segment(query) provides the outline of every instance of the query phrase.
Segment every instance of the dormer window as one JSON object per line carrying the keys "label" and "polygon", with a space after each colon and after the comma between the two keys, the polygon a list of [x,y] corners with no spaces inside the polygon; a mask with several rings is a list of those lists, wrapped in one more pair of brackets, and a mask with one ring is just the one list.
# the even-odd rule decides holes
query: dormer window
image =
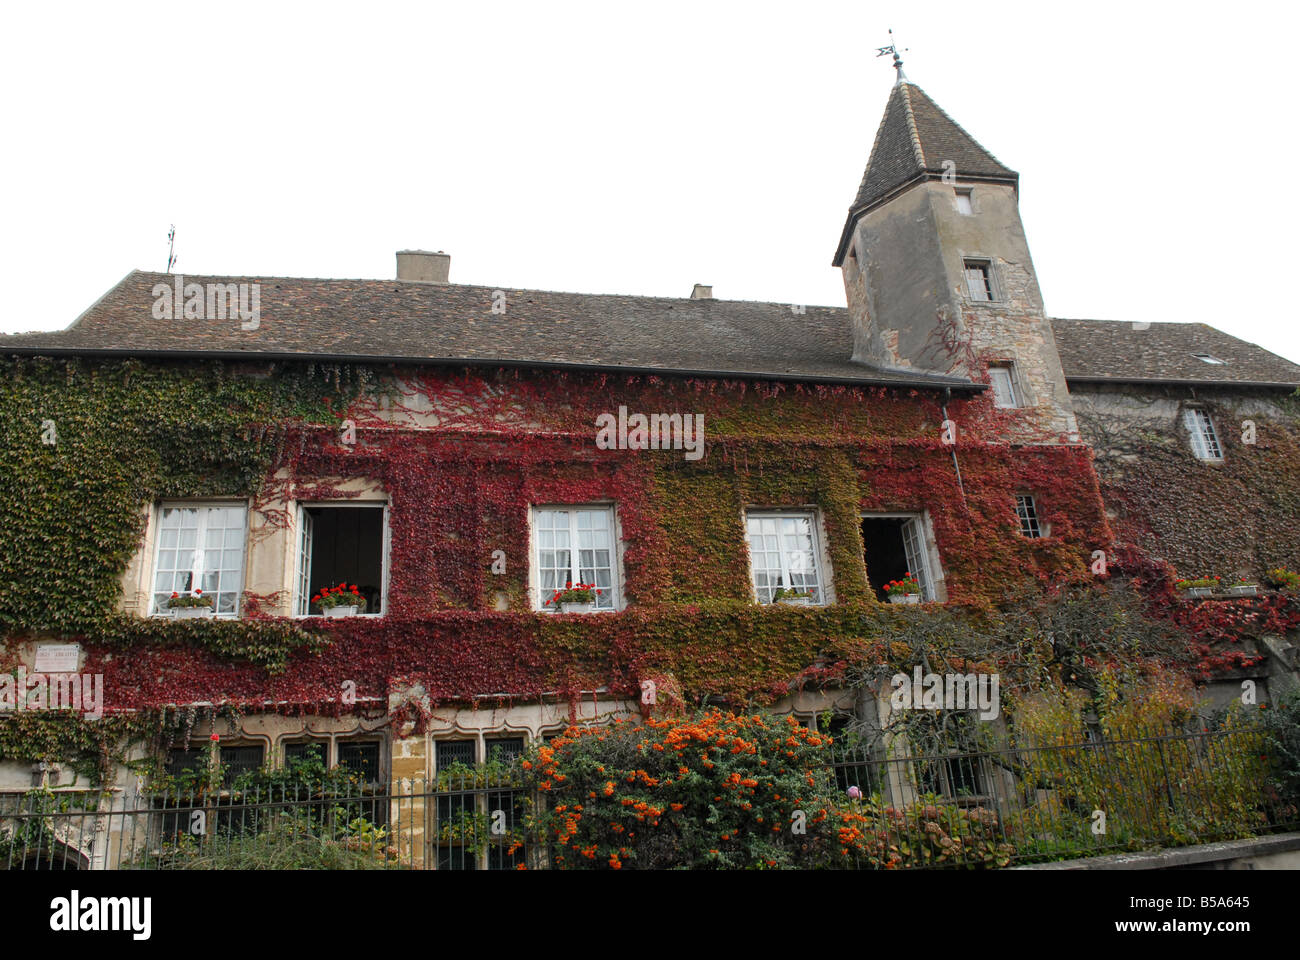
{"label": "dormer window", "polygon": [[963,215],[973,215],[972,192],[970,189],[956,189],[955,194],[957,212]]}

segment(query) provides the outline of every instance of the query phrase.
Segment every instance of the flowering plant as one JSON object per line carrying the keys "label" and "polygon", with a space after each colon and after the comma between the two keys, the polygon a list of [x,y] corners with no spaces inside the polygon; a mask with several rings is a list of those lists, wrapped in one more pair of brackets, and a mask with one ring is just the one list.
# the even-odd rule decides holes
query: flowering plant
{"label": "flowering plant", "polygon": [[363,610],[366,605],[366,599],[360,594],[357,586],[340,583],[338,586],[322,588],[310,601],[324,609],[340,606],[355,606]]}
{"label": "flowering plant", "polygon": [[173,592],[167,603],[169,609],[205,607],[213,607],[214,603],[210,596],[203,596],[201,589],[196,589],[190,594],[181,594],[177,592]]}
{"label": "flowering plant", "polygon": [[1242,586],[1249,586],[1257,584],[1257,580],[1242,576],[1238,576],[1230,579],[1222,584],[1229,587]]}
{"label": "flowering plant", "polygon": [[602,591],[593,584],[576,584],[566,581],[565,589],[555,591],[547,605],[558,605],[566,603],[587,604],[594,603],[596,596]]}
{"label": "flowering plant", "polygon": [[1176,590],[1184,590],[1209,587],[1216,587],[1220,586],[1221,579],[1218,575],[1211,577],[1204,577],[1192,579],[1184,579],[1176,580],[1174,584]]}
{"label": "flowering plant", "polygon": [[776,603],[783,599],[814,599],[814,591],[811,589],[800,590],[793,588],[777,588],[772,595],[772,603]]}
{"label": "flowering plant", "polygon": [[922,593],[919,581],[908,571],[903,578],[885,583],[884,588],[888,596],[897,596]]}
{"label": "flowering plant", "polygon": [[1266,571],[1266,578],[1272,585],[1280,589],[1295,589],[1300,588],[1300,573],[1280,567]]}

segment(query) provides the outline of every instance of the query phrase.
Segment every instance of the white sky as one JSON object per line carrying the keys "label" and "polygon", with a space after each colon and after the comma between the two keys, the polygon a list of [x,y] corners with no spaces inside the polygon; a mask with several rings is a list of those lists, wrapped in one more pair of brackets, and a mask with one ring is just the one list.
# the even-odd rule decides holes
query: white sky
{"label": "white sky", "polygon": [[1283,281],[1295,275],[1300,193],[1291,176],[1298,150],[1296,4],[1006,3],[567,3],[251,4],[6,4],[0,14],[4,198],[0,256],[7,294],[0,331],[63,328],[132,268],[164,270],[168,224],[177,224],[178,273],[390,278],[396,250],[410,247],[449,251],[452,282],[589,292],[687,296],[695,282],[711,283],[718,298],[844,305],[843,287],[831,258],[894,78],[888,59],[874,57],[893,26],[911,78],[1003,162],[1021,172],[1022,214],[1050,315],[1135,321],[1204,321],[1300,362],[1297,308]]}

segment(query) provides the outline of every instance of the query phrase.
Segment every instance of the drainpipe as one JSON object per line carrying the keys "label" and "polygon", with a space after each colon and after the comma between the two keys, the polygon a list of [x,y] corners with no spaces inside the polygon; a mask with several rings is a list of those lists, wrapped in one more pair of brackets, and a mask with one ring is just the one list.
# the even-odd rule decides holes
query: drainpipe
{"label": "drainpipe", "polygon": [[[951,454],[962,499],[964,512],[969,510],[966,500],[963,481],[956,451],[956,432],[954,431],[953,438],[954,442],[951,446]],[[951,397],[951,388],[945,388],[944,397],[944,401],[941,405],[941,410],[944,421],[949,420],[946,404]]]}

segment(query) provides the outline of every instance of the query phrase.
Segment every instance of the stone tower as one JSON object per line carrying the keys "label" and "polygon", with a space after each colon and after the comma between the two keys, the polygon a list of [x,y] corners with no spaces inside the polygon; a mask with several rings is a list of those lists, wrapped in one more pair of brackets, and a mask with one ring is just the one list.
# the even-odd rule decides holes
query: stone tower
{"label": "stone tower", "polygon": [[1026,442],[1059,442],[1077,437],[1077,429],[1051,327],[1046,315],[1018,208],[1018,175],[1000,162],[900,73],[875,138],[870,158],[833,261],[842,270],[853,331],[854,360],[876,366],[956,375],[992,385],[991,397],[999,407],[1015,408],[1013,435]]}

